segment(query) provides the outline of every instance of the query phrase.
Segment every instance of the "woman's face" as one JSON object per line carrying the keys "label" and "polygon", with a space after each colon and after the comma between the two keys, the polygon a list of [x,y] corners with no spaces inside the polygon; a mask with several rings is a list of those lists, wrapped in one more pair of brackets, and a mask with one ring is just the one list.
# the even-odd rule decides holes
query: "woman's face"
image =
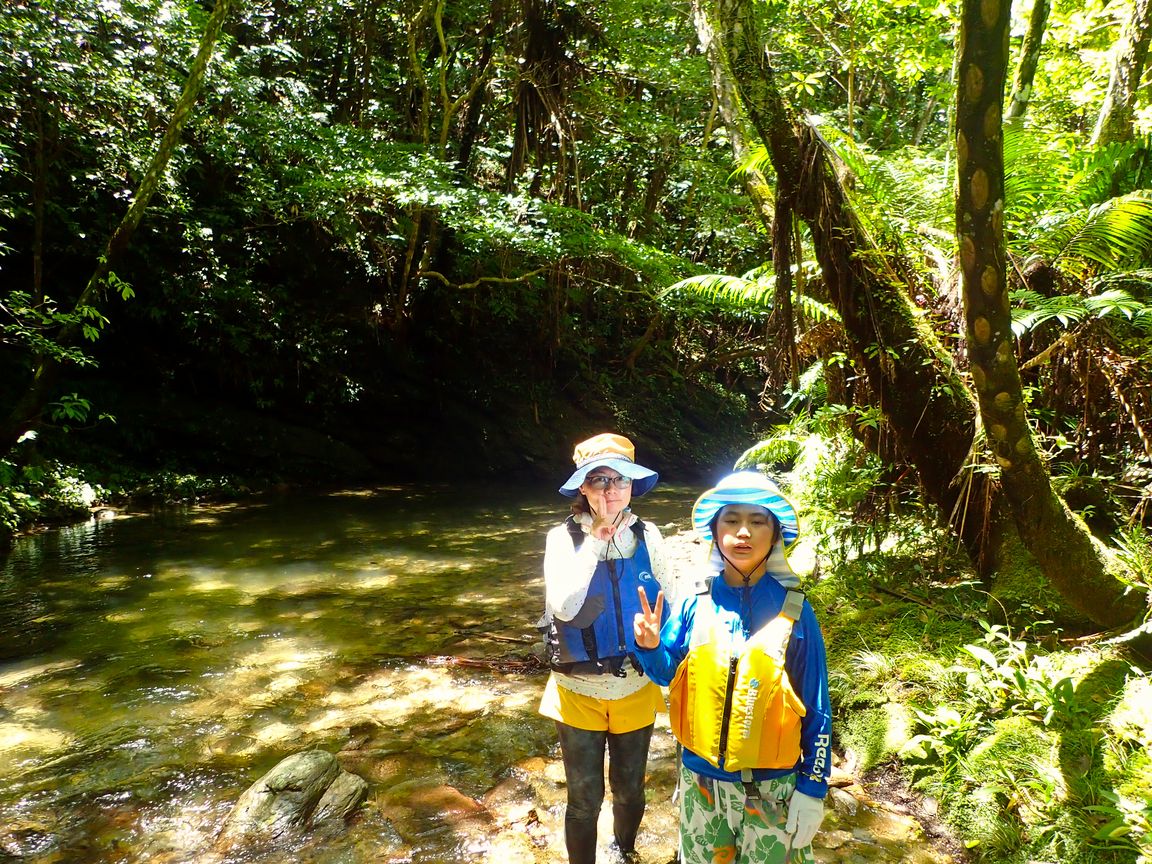
{"label": "woman's face", "polygon": [[610,468],[603,467],[594,469],[587,475],[579,488],[586,497],[595,517],[603,521],[613,522],[622,510],[629,506],[632,492],[631,481]]}
{"label": "woman's face", "polygon": [[716,540],[723,555],[743,573],[748,573],[750,568],[755,568],[766,560],[775,541],[776,533],[776,521],[764,507],[748,504],[733,504],[723,507],[719,513],[715,530]]}

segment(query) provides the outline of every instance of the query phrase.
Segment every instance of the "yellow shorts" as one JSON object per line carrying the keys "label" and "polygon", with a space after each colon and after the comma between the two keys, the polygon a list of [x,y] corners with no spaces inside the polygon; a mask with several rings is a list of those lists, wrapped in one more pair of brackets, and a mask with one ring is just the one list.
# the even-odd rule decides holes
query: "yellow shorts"
{"label": "yellow shorts", "polygon": [[656,713],[667,711],[663,695],[658,686],[649,681],[637,692],[623,698],[608,700],[579,694],[558,685],[554,674],[548,680],[539,710],[542,715],[577,728],[592,731],[607,731],[614,734],[630,732],[653,724]]}

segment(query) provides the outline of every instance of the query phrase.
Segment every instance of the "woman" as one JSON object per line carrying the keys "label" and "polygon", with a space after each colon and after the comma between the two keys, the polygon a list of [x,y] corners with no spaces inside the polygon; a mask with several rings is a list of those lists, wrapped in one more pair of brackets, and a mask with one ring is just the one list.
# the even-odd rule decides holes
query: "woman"
{"label": "woman", "polygon": [[633,444],[623,436],[605,433],[579,443],[573,452],[576,469],[559,491],[572,500],[572,515],[548,533],[545,556],[546,609],[543,624],[552,670],[539,711],[556,721],[568,790],[564,837],[570,864],[593,864],[596,859],[598,817],[604,796],[604,752],[609,754],[608,780],[612,792],[614,844],[624,856],[631,857],[645,806],[643,782],[655,714],[665,708],[660,689],[644,676],[635,657],[632,622],[640,610],[639,593],[653,603],[661,591],[670,592],[672,583],[661,549],[661,535],[655,526],[640,521],[630,510],[631,499],[652,490],[659,474],[635,462]]}
{"label": "woman", "polygon": [[681,864],[709,864],[721,860],[735,864],[813,864],[811,844],[822,820],[830,762],[831,716],[824,642],[815,615],[786,559],[785,546],[797,540],[797,514],[773,481],[755,471],[733,473],[702,495],[693,508],[694,530],[712,543],[711,574],[696,594],[682,598],[675,613],[663,619],[663,597],[653,606],[646,595],[638,598],[643,611],[634,620],[639,661],[656,682],[670,685],[671,727],[682,748],[681,782],[680,855]]}

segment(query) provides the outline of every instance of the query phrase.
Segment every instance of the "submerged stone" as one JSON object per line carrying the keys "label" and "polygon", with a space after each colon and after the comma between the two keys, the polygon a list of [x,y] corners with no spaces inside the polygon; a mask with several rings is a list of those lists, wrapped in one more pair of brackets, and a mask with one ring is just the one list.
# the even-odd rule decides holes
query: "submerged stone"
{"label": "submerged stone", "polygon": [[290,755],[279,763],[244,792],[231,812],[220,835],[222,840],[233,841],[247,837],[274,839],[296,829],[308,828],[321,821],[350,815],[367,794],[367,784],[363,779],[342,770],[333,755],[319,749]]}

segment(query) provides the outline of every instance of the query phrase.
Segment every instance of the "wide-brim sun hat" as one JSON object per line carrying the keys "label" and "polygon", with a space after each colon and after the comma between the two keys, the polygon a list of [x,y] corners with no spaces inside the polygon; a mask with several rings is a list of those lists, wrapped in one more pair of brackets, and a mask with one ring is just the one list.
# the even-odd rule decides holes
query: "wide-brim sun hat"
{"label": "wide-brim sun hat", "polygon": [[612,433],[603,433],[576,444],[573,456],[576,469],[559,490],[561,494],[571,498],[576,497],[588,473],[597,467],[607,467],[632,480],[632,497],[642,496],[657,484],[659,477],[658,473],[635,462],[635,451],[632,442],[626,437]]}
{"label": "wide-brim sun hat", "polygon": [[728,475],[700,496],[692,508],[693,529],[706,541],[713,541],[712,522],[723,507],[735,504],[750,504],[765,508],[779,521],[781,532],[781,539],[785,547],[792,545],[798,537],[799,525],[796,510],[784,496],[775,481],[756,471],[740,471]]}

